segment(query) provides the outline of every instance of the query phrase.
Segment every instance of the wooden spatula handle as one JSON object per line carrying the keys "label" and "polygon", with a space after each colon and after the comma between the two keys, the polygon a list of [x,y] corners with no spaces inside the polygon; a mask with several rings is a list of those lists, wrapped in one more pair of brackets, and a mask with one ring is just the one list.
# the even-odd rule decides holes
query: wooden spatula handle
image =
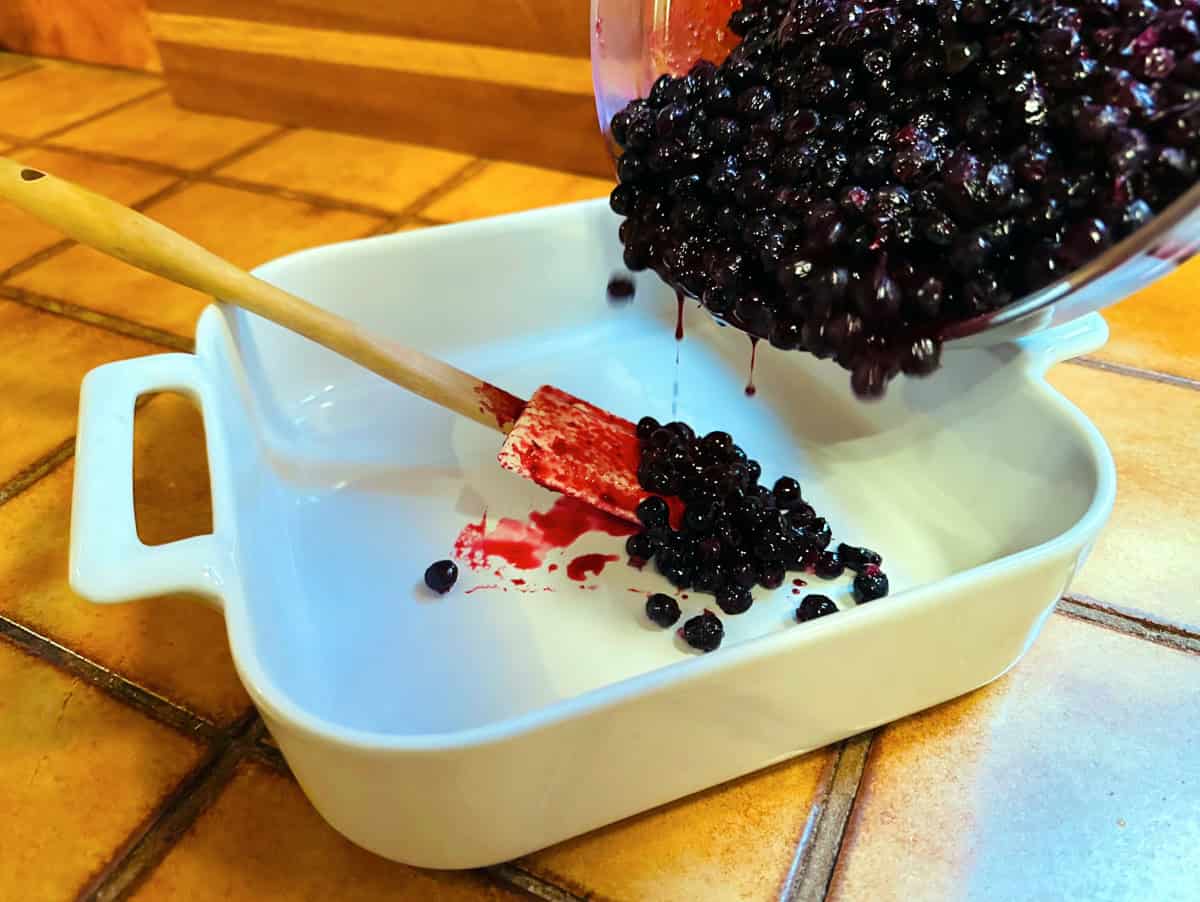
{"label": "wooden spatula handle", "polygon": [[432,402],[502,432],[507,432],[523,404],[520,399],[448,364],[413,349],[378,340],[354,324],[255,277],[154,220],[77,185],[0,156],[0,196],[78,241],[134,266],[238,306],[300,334]]}

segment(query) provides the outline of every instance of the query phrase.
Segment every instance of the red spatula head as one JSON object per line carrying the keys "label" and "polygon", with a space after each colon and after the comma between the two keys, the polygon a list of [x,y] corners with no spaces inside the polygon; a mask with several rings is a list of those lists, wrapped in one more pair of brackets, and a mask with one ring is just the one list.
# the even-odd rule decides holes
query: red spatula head
{"label": "red spatula head", "polygon": [[637,522],[635,511],[638,503],[650,495],[640,487],[637,477],[640,454],[640,444],[633,423],[551,386],[544,386],[535,392],[514,425],[498,455],[499,462],[505,468],[550,489],[572,497],[623,519]]}

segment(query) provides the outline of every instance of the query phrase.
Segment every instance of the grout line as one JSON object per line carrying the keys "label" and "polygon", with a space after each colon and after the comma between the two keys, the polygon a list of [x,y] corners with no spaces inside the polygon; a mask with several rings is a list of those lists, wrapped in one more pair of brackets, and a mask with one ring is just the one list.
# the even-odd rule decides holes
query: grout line
{"label": "grout line", "polygon": [[[54,244],[35,253],[0,273],[0,283],[6,282],[75,247],[77,243],[73,239],[64,238]],[[143,212],[150,206],[177,194],[191,183],[187,176],[183,175],[176,181],[171,183],[130,205],[131,209]]]}
{"label": "grout line", "polygon": [[1200,654],[1200,633],[1191,628],[1144,613],[1106,603],[1086,595],[1070,593],[1058,601],[1057,611],[1065,616],[1110,629],[1132,637],[1181,651]]}
{"label": "grout line", "polygon": [[294,780],[294,775],[281,751],[265,743],[260,740],[248,747],[248,754],[260,762],[264,763]]}
{"label": "grout line", "polygon": [[181,733],[209,742],[221,735],[217,727],[195,714],[127,680],[115,673],[51,639],[4,616],[0,616],[0,636],[34,658],[41,660],[98,688],[114,699]]}
{"label": "grout line", "polygon": [[0,507],[11,500],[48,475],[73,456],[76,438],[72,437],[63,441],[53,450],[34,462],[0,485]]}
{"label": "grout line", "polygon": [[83,889],[77,898],[89,902],[106,902],[127,898],[132,892],[168,854],[178,841],[217,798],[232,779],[238,764],[244,757],[246,746],[243,736],[254,727],[258,717],[251,710],[172,791],[149,819],[129,836],[110,861]]}
{"label": "grout line", "polygon": [[403,227],[412,223],[412,218],[396,215],[385,220],[368,232],[365,237],[375,237],[393,233],[398,231]]}
{"label": "grout line", "polygon": [[45,261],[57,256],[74,246],[75,242],[68,238],[63,238],[51,245],[12,265],[0,273],[0,282],[4,282],[29,270]]}
{"label": "grout line", "polygon": [[196,171],[206,174],[212,174],[222,168],[247,156],[280,139],[295,130],[292,126],[278,126],[278,127],[209,163]]}
{"label": "grout line", "polygon": [[584,902],[587,897],[583,897],[547,882],[518,866],[513,864],[501,864],[482,869],[481,872],[502,884],[519,889],[532,896],[550,902]]}
{"label": "grout line", "polygon": [[[0,485],[0,506],[16,497],[50,474],[74,455],[76,439],[73,435],[62,442],[55,448]],[[147,395],[138,399],[135,403],[135,411],[139,410],[153,399]]]}
{"label": "grout line", "polygon": [[194,340],[110,314],[99,312],[59,299],[37,293],[0,285],[0,297],[90,326],[172,350],[190,353],[194,348]]}
{"label": "grout line", "polygon": [[103,118],[111,114],[133,106],[152,97],[167,92],[167,88],[163,83],[148,92],[133,97],[63,126],[52,129],[37,136],[35,140],[39,143],[58,137],[70,131]]}
{"label": "grout line", "polygon": [[400,216],[411,217],[418,217],[421,212],[438,200],[480,175],[491,165],[490,161],[477,158],[468,162],[460,169],[438,185],[425,192],[400,211]]}
{"label": "grout line", "polygon": [[0,82],[6,81],[38,70],[42,68],[34,59],[28,59],[25,66],[8,72],[0,76]]}
{"label": "grout line", "polygon": [[215,174],[207,174],[202,177],[205,182],[223,187],[269,196],[306,203],[312,206],[349,212],[380,218],[390,218],[397,215],[395,211],[369,205],[338,199],[315,193]]}
{"label": "grout line", "polygon": [[845,740],[841,746],[825,796],[813,806],[781,895],[782,902],[820,902],[824,900],[840,853],[844,834],[854,806],[874,736],[872,731]]}
{"label": "grout line", "polygon": [[86,148],[50,141],[38,141],[38,147],[47,151],[80,157],[98,162],[140,169],[158,174],[174,176],[181,179],[189,174],[189,170],[156,161],[138,158],[96,149]]}
{"label": "grout line", "polygon": [[1186,377],[1150,370],[1124,364],[1114,363],[1091,357],[1078,357],[1065,362],[1074,365],[1098,370],[1112,374],[1130,377],[1192,390],[1200,391],[1200,381]]}

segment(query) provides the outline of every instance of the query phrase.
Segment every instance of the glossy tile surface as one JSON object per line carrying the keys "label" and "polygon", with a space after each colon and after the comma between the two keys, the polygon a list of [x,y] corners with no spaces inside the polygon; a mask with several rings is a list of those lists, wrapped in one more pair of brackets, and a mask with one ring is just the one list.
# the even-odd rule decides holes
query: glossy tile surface
{"label": "glossy tile surface", "polygon": [[423,211],[423,215],[438,221],[455,221],[480,218],[547,206],[608,196],[616,182],[516,164],[495,162],[490,164],[482,172],[436,201]]}
{"label": "glossy tile surface", "polygon": [[80,383],[90,368],[113,361],[159,351],[154,346],[7,300],[0,301],[0,413],[0,489],[17,474],[57,448],[75,433]]}
{"label": "glossy tile surface", "polygon": [[1196,301],[1200,293],[1200,256],[1132,297],[1104,311],[1105,319],[1110,323],[1111,335],[1108,344],[1094,355],[1099,359],[1121,364],[1200,380],[1200,305]]}
{"label": "glossy tile surface", "polygon": [[104,112],[132,99],[158,89],[161,83],[156,79],[140,73],[43,60],[37,69],[0,81],[0,122],[4,126],[0,131],[26,138],[35,138]]}
{"label": "glossy tile surface", "polygon": [[[245,269],[302,248],[365,236],[383,220],[353,212],[318,207],[300,201],[208,184],[195,184],[146,208],[148,215]],[[77,246],[12,279],[13,285],[184,336],[191,336],[196,318],[210,300],[199,293],[151,275],[91,249]],[[87,272],[87,280],[80,280],[79,273]]]}
{"label": "glossy tile surface", "polygon": [[831,889],[832,900],[980,900],[1017,899],[1194,900],[1200,866],[1200,781],[1194,713],[1200,702],[1200,656],[1181,653],[1059,616],[1053,617],[1027,657],[1005,678],[976,693],[884,728],[874,741]]}
{"label": "glossy tile surface", "polygon": [[505,902],[523,897],[473,874],[421,871],[382,859],[350,843],[330,828],[310,806],[293,781],[260,764],[244,762],[225,791],[131,898],[146,901],[168,899],[183,902],[285,900],[437,900],[441,902]]}
{"label": "glossy tile surface", "polygon": [[145,820],[201,758],[201,747],[169,728],[157,724],[91,686],[21,652],[0,639],[0,828],[0,897],[16,900],[55,900],[72,898],[112,857],[126,837]]}
{"label": "glossy tile surface", "polygon": [[55,138],[55,143],[85,150],[102,152],[187,169],[201,168],[277,130],[275,125],[234,118],[201,114],[179,108],[167,93],[161,93],[97,120],[70,130]]}
{"label": "glossy tile surface", "polygon": [[[123,165],[119,165],[72,153],[41,149],[18,150],[12,155],[14,159],[31,167],[71,181],[125,205],[136,204],[174,182],[174,177]],[[63,234],[8,203],[0,203],[0,233],[5,236],[0,245],[0,270],[6,269],[27,259],[32,255],[66,240]]]}
{"label": "glossy tile surface", "polygon": [[458,173],[473,159],[469,156],[435,149],[321,131],[301,129],[286,136],[222,169],[220,174],[243,180],[273,185],[398,212]]}
{"label": "glossy tile surface", "polygon": [[820,791],[833,759],[832,751],[824,750],[567,842],[524,860],[522,866],[576,892],[627,902],[679,900],[773,900],[779,897],[815,795]]}
{"label": "glossy tile surface", "polygon": [[[74,465],[69,462],[0,508],[0,613],[34,629],[137,684],[218,724],[226,724],[248,709],[250,702],[232,666],[223,618],[215,610],[193,597],[173,596],[115,605],[95,605],[74,594],[67,583],[69,520]],[[139,523],[143,541],[154,543],[208,531],[210,515],[207,476],[198,416],[188,402],[175,396],[159,396],[140,412],[135,461]]]}
{"label": "glossy tile surface", "polygon": [[1118,472],[1117,500],[1112,517],[1091,555],[1070,590],[1200,629],[1200,576],[1193,561],[1200,543],[1200,391],[1065,364],[1051,372],[1051,382],[1083,410],[1101,432],[1113,452]]}

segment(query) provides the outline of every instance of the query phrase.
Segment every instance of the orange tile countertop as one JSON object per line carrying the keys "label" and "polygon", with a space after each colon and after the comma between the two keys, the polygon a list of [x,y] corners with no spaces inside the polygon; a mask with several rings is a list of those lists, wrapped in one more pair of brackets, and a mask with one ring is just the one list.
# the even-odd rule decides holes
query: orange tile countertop
{"label": "orange tile countertop", "polygon": [[[193,325],[206,300],[76,245],[0,204],[0,823],[0,899],[278,900],[283,899],[815,900],[1200,899],[1200,413],[1200,260],[1108,312],[1113,338],[1098,354],[1057,367],[1050,379],[1093,419],[1112,447],[1120,474],[1116,509],[1089,562],[1026,659],[995,684],[937,708],[515,862],[476,873],[427,873],[376,858],[339,837],[310,807],[264,730],[233,670],[220,616],[186,597],[100,609],[72,595],[65,571],[79,382],[88,370],[111,360],[189,348]],[[175,108],[154,76],[0,55],[0,151],[139,207],[247,267],[310,245],[606,195],[607,182],[416,147],[187,113]],[[138,413],[134,484],[142,538],[157,543],[208,531],[211,513],[199,415],[186,402],[165,395],[151,399]]]}

